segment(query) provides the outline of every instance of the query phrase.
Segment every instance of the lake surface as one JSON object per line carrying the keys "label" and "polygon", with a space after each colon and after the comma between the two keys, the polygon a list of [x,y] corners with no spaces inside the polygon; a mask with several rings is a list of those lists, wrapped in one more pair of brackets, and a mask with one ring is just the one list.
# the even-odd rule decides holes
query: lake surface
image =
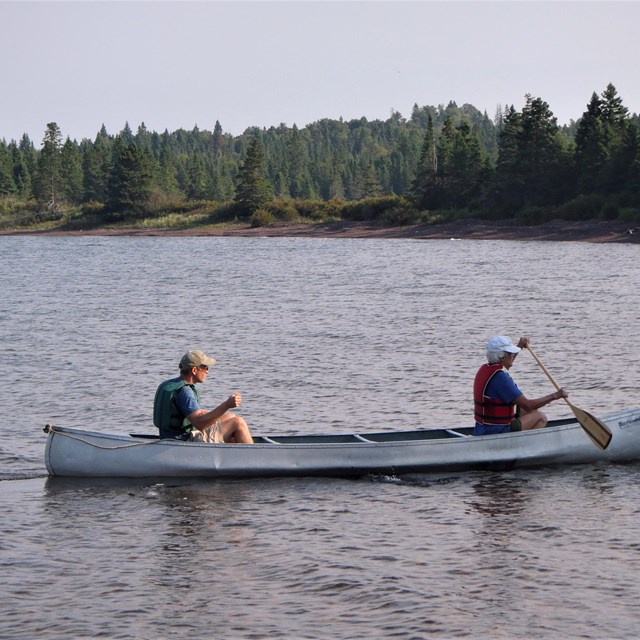
{"label": "lake surface", "polygon": [[[201,392],[205,407],[213,407],[233,391],[244,393],[242,412],[255,434],[389,430],[471,424],[473,375],[483,361],[486,340],[495,334],[530,335],[536,353],[578,406],[597,414],[640,405],[638,246],[504,241],[241,238],[94,238],[0,237],[0,335],[6,372],[0,451],[0,638],[289,638],[312,639],[397,638],[636,638],[640,617],[639,464],[359,479],[283,479],[236,481],[77,481],[46,477],[43,459],[46,423],[119,432],[154,432],[150,419],[156,385],[174,374],[183,351],[199,347],[218,360]],[[553,388],[527,352],[520,355],[511,373],[530,398],[549,393]],[[551,419],[571,415],[565,403],[555,402],[544,409]]]}

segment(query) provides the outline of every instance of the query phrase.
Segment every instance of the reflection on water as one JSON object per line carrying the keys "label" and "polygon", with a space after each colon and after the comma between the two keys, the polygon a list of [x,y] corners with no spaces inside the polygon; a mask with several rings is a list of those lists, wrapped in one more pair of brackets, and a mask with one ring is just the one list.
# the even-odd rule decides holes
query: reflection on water
{"label": "reflection on water", "polygon": [[470,503],[479,513],[487,516],[487,527],[496,516],[499,520],[499,527],[506,526],[510,528],[515,522],[525,506],[527,501],[526,484],[526,479],[519,480],[501,475],[488,475],[479,483],[472,485],[477,498]]}
{"label": "reflection on water", "polygon": [[[154,387],[174,373],[181,353],[195,346],[212,352],[219,361],[201,393],[208,407],[235,390],[244,392],[243,414],[256,432],[300,433],[387,430],[471,423],[471,380],[483,358],[484,341],[494,333],[531,334],[536,351],[579,406],[596,413],[639,404],[640,370],[629,331],[638,324],[637,246],[488,242],[192,238],[4,238],[0,238],[0,274],[3,284],[0,329],[7,371],[17,372],[22,384],[3,386],[4,425],[0,454],[0,570],[0,637],[13,638],[407,638],[636,638],[640,614],[637,465],[369,478],[354,481],[331,479],[283,479],[236,481],[75,480],[42,477],[45,422],[120,432],[150,432]],[[511,371],[529,397],[548,394],[550,383],[525,353]],[[196,258],[200,269],[186,274],[179,267],[185,255]],[[566,406],[556,402],[547,409],[551,418],[569,415]]]}

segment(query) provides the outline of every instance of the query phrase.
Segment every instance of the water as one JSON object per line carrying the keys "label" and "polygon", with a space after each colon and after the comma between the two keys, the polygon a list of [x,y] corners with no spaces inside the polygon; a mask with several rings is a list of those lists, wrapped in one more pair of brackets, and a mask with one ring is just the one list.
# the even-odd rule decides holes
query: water
{"label": "water", "polygon": [[[640,615],[637,465],[360,479],[283,479],[236,481],[80,481],[46,478],[43,460],[45,422],[125,433],[148,431],[156,384],[175,373],[182,352],[199,347],[219,359],[201,393],[208,408],[236,389],[244,394],[242,412],[255,433],[296,433],[386,430],[471,423],[471,383],[489,336],[530,334],[537,354],[578,406],[596,414],[640,405],[637,333],[640,304],[637,282],[638,246],[534,242],[196,238],[49,238],[1,237],[0,242],[0,334],[6,370],[0,452],[0,638],[9,638],[516,638],[636,638]],[[550,384],[528,353],[522,353],[511,372],[530,398],[551,392]],[[545,408],[551,418],[570,415],[559,401]]]}

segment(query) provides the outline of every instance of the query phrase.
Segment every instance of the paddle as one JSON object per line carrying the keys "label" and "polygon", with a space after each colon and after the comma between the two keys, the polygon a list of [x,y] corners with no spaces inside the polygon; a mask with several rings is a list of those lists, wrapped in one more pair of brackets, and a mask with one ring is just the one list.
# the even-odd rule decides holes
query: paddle
{"label": "paddle", "polygon": [[[613,435],[607,425],[591,414],[575,406],[566,398],[564,398],[565,402],[569,405],[577,420],[595,444],[601,449],[606,449]],[[529,346],[528,349],[535,360],[551,382],[559,392],[561,388],[553,378],[544,365]]]}

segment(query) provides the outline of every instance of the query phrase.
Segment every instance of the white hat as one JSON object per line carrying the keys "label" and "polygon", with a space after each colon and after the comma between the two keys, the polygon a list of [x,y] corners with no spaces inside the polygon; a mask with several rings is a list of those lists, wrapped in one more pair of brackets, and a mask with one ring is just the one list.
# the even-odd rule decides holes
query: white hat
{"label": "white hat", "polygon": [[522,350],[513,344],[511,339],[506,336],[497,336],[488,341],[487,348],[487,355],[502,352],[517,354]]}

